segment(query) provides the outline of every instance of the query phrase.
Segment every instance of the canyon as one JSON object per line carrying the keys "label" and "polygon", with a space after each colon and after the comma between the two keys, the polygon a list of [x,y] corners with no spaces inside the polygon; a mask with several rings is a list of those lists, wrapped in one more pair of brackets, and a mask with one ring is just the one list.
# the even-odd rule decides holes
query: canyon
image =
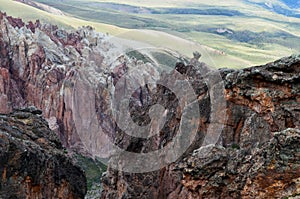
{"label": "canyon", "polygon": [[[25,24],[22,20],[0,13],[0,110],[1,132],[0,143],[8,153],[1,155],[1,165],[12,164],[1,168],[2,176],[0,191],[4,198],[10,194],[4,191],[11,187],[22,197],[26,193],[35,195],[26,196],[41,198],[47,196],[58,199],[60,192],[64,193],[63,198],[83,198],[86,191],[83,173],[78,167],[63,159],[59,164],[68,164],[68,167],[58,168],[60,179],[52,181],[53,169],[48,168],[50,179],[42,175],[43,165],[34,163],[42,168],[39,173],[23,173],[15,178],[6,169],[17,167],[23,156],[15,162],[6,158],[21,153],[15,150],[6,150],[10,142],[19,145],[13,138],[21,130],[30,126],[24,133],[23,140],[46,147],[47,151],[36,148],[23,149],[38,153],[41,159],[49,154],[53,147],[62,153],[63,147],[93,158],[102,158],[108,166],[107,172],[103,174],[102,181],[103,191],[100,198],[270,198],[298,198],[300,190],[300,55],[294,55],[260,66],[237,70],[224,68],[216,69],[210,67],[194,58],[190,60],[175,53],[164,50],[164,55],[171,55],[179,61],[173,66],[165,66],[149,52],[143,54],[139,43],[134,44],[136,48],[123,46],[121,41],[106,34],[98,33],[91,27],[83,27],[73,31],[66,31],[54,25],[42,24],[38,21]],[[182,154],[176,155],[171,164],[162,164],[157,171],[155,165],[146,172],[128,172],[131,168],[125,166],[118,170],[119,162],[107,161],[114,153],[115,147],[136,154],[145,154],[170,146],[179,133],[183,139],[179,139],[178,147],[184,146],[184,139],[193,138]],[[129,96],[129,118],[120,118],[127,122],[131,119],[139,126],[146,126],[152,123],[151,107],[158,104],[167,111],[156,116],[164,115],[165,123],[162,127],[157,123],[149,128],[152,133],[159,127],[159,133],[152,136],[140,137],[129,135],[117,121],[123,109],[117,105],[124,103],[122,96],[128,95],[127,91],[132,91]],[[191,132],[182,130],[184,112],[180,103],[197,104],[196,108],[189,111],[200,110],[190,121],[195,125]],[[193,92],[189,99],[180,100],[174,91],[165,85],[176,85],[176,80],[187,82]],[[36,130],[41,128],[44,134],[37,136],[31,135],[34,130],[32,124]],[[144,165],[138,162],[127,160],[129,166]],[[42,184],[49,184],[54,193],[45,188]],[[160,82],[159,85],[147,85],[146,82]],[[161,72],[161,67],[166,67],[169,74]],[[117,160],[122,160],[122,153],[117,153]],[[150,163],[156,161],[150,157],[146,160]],[[38,108],[28,111],[25,107],[32,107]],[[30,162],[21,167],[30,168]],[[24,182],[17,186],[19,179]],[[9,176],[15,180],[9,181]],[[218,131],[219,135],[213,136]],[[13,126],[17,126],[17,132]],[[31,186],[33,180],[35,184]]]}

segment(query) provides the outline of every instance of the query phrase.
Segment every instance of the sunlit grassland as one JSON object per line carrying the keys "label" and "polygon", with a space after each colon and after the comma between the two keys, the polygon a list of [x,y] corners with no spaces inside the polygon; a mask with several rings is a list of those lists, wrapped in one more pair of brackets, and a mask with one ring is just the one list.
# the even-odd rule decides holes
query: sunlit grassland
{"label": "sunlit grassland", "polygon": [[[116,25],[127,26],[131,28],[135,27],[140,29],[147,28],[168,32],[181,32],[183,37],[200,43],[201,46],[207,46],[224,52],[232,57],[238,57],[239,61],[234,63],[248,63],[239,66],[246,66],[256,64],[260,64],[277,59],[282,56],[286,56],[292,53],[300,52],[300,47],[292,44],[300,41],[294,38],[288,38],[289,41],[277,41],[261,41],[261,45],[255,45],[247,43],[230,40],[223,36],[219,36],[211,32],[211,29],[224,28],[234,31],[241,32],[247,30],[256,33],[266,32],[270,34],[270,37],[277,34],[288,34],[298,38],[300,34],[300,19],[280,15],[252,4],[237,0],[231,0],[223,2],[206,0],[198,1],[191,0],[187,1],[172,0],[166,1],[139,1],[127,0],[120,2],[114,0],[110,1],[99,0],[93,1],[84,1],[86,6],[84,9],[94,11],[99,17],[93,17],[88,14],[89,20],[102,21],[109,21]],[[104,2],[109,3],[113,2],[117,4],[126,4],[132,6],[150,7],[155,9],[160,7],[209,8],[235,9],[243,13],[243,16],[198,15],[158,14],[138,14],[122,12],[114,10],[110,11],[110,15],[104,16],[108,12],[105,8],[101,9],[96,7],[90,6],[88,2]],[[82,4],[83,0],[77,0],[65,6],[75,7],[73,14],[78,15],[82,14],[75,8]],[[161,39],[160,42],[162,45],[166,44],[166,47],[174,46],[174,44],[169,44],[169,39]],[[190,53],[189,48],[185,48],[183,44],[180,52],[185,54]],[[149,40],[149,38],[142,38],[140,33],[135,33],[137,40]],[[150,43],[157,43],[153,37]],[[215,61],[223,66],[223,62]],[[59,9],[61,5],[56,5]],[[115,18],[119,16],[119,21]],[[130,39],[134,39],[131,34]],[[220,39],[215,40],[216,36]],[[44,0],[38,0],[43,2]],[[275,0],[272,2],[278,2]]]}
{"label": "sunlit grassland", "polygon": [[297,50],[288,46],[270,43],[265,43],[261,46],[253,45],[245,43],[231,41],[221,36],[215,35],[208,33],[194,32],[189,33],[190,39],[196,40],[198,42],[219,50],[236,57],[240,57],[241,59],[246,60],[250,62],[255,65],[261,64],[266,62],[273,61],[279,57],[282,57],[288,54],[292,54],[297,53]]}
{"label": "sunlit grassland", "polygon": [[[121,2],[114,0],[72,0],[58,1],[36,0],[61,10],[66,14],[63,16],[55,15],[20,3],[9,0],[0,0],[0,9],[11,15],[23,18],[27,20],[34,20],[38,18],[47,23],[58,24],[67,28],[76,28],[80,26],[87,25],[93,26],[97,31],[111,34],[122,38],[146,43],[158,47],[162,47],[176,51],[187,56],[191,56],[193,51],[200,51],[203,55],[201,59],[211,65],[218,67],[228,67],[235,68],[246,67],[265,63],[300,51],[299,43],[300,29],[300,19],[279,15],[251,4],[238,0],[219,1],[215,0],[191,0],[187,1],[171,0],[164,1],[126,0]],[[131,6],[138,6],[156,8],[162,7],[195,8],[221,8],[240,11],[245,14],[240,16],[203,15],[153,14],[141,14],[129,13],[106,9],[94,5],[95,2],[113,2],[119,4],[127,4]],[[225,28],[236,32],[237,36],[242,36],[243,31],[247,30],[256,33],[267,32],[271,36],[264,41],[259,41],[258,44],[237,41],[215,33],[212,29]],[[270,38],[277,34],[285,34],[290,35],[287,39],[283,38]]]}
{"label": "sunlit grassland", "polygon": [[4,11],[13,16],[22,18],[26,20],[31,20],[40,19],[45,22],[49,22],[61,25],[65,27],[71,27],[76,28],[80,26],[86,25],[90,25],[94,27],[97,31],[104,32],[123,38],[133,40],[139,41],[150,44],[157,47],[161,47],[173,50],[183,54],[190,57],[193,51],[198,50],[204,55],[202,60],[213,66],[218,67],[233,67],[233,68],[250,66],[251,62],[248,62],[236,57],[228,55],[221,55],[213,49],[206,46],[202,45],[165,33],[157,31],[145,30],[132,30],[121,28],[111,25],[100,23],[92,22],[80,19],[66,15],[65,16],[55,15],[20,3],[8,0],[0,0],[0,9]]}
{"label": "sunlit grassland", "polygon": [[165,48],[173,50],[182,54],[190,57],[195,50],[199,51],[203,55],[201,61],[205,62],[213,67],[226,67],[237,68],[251,66],[252,62],[244,60],[240,58],[226,54],[222,54],[222,52],[209,47],[206,45],[202,45],[198,43],[165,33],[160,32],[156,31],[146,30],[137,30],[133,31],[130,31],[121,35],[117,35],[120,37],[144,42],[160,48]]}

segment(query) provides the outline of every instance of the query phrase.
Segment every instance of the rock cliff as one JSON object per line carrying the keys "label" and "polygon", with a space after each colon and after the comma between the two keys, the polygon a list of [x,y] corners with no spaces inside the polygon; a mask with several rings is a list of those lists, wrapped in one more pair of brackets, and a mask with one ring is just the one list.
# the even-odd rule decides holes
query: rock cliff
{"label": "rock cliff", "polygon": [[72,198],[76,199],[83,198],[86,192],[86,179],[82,170],[77,166],[73,162],[67,155],[67,151],[63,147],[56,134],[48,128],[48,124],[41,116],[41,111],[32,107],[20,110],[16,110],[10,114],[6,115],[0,114],[0,170],[1,177],[0,186],[0,198],[6,199],[11,198],[36,198],[40,199],[45,198]]}
{"label": "rock cliff", "polygon": [[[218,112],[226,118],[219,141],[216,145],[202,145],[210,124],[215,122],[210,120],[211,116],[211,96],[206,84],[197,75],[196,67],[178,64],[175,69],[186,75],[197,94],[201,113],[198,137],[185,155],[180,158],[174,163],[156,172],[131,174],[110,169],[103,179],[104,187],[102,198],[221,198],[297,198],[300,193],[299,175],[300,163],[299,144],[300,132],[300,80],[300,56],[291,56],[266,65],[239,70],[219,69],[224,85],[224,96],[226,100],[226,113]],[[135,144],[135,149],[139,148],[139,144]],[[176,102],[171,100],[171,104]]]}
{"label": "rock cliff", "polygon": [[[42,25],[38,22],[25,24],[19,19],[15,19],[0,13],[0,112],[7,113],[16,108],[33,105],[44,111],[43,115],[47,120],[51,129],[55,131],[65,146],[90,156],[108,159],[119,149],[124,150],[116,154],[128,165],[122,167],[135,172],[116,171],[120,163],[110,162],[107,173],[103,177],[103,189],[102,198],[258,198],[274,198],[297,197],[300,193],[299,173],[300,165],[299,136],[300,120],[300,56],[292,56],[265,65],[239,70],[223,69],[213,70],[193,58],[190,63],[179,62],[175,67],[168,68],[170,75],[159,71],[169,59],[165,60],[157,68],[157,59],[153,58],[153,54],[143,54],[133,50],[129,52],[122,47],[123,42],[107,35],[97,33],[90,27],[81,28],[76,31],[66,31],[51,25]],[[174,156],[162,158],[162,163],[147,157],[148,153],[169,147],[180,132],[182,137],[174,148],[178,150],[192,137],[190,145],[170,165],[164,163]],[[198,104],[191,112],[199,110],[199,116],[188,118],[195,127],[189,131],[181,131],[181,125],[190,125],[181,119],[185,114],[180,108],[182,104]],[[188,82],[195,96],[183,95],[184,100],[179,100],[175,93],[186,89],[170,90],[167,85],[176,87],[176,78],[182,82]],[[146,155],[143,163],[122,155],[125,150],[134,156],[138,154]],[[145,168],[151,166],[155,168],[161,164],[161,168],[156,171],[149,169],[147,173],[141,173],[134,166],[144,164]],[[129,107],[126,114],[122,113],[123,97],[130,93],[128,100]],[[135,129],[140,126],[150,126],[145,136]],[[217,140],[207,140],[216,132],[220,132]],[[210,79],[212,74],[217,74],[220,79]],[[160,82],[159,86],[148,82]],[[164,112],[160,112],[160,107],[164,107]],[[219,93],[213,91],[217,86]]]}
{"label": "rock cliff", "polygon": [[[88,70],[92,73],[96,70],[103,70],[97,66],[102,62],[102,55],[97,52],[97,50],[92,50],[93,46],[97,46],[97,42],[102,43],[101,39],[103,35],[97,34],[89,27],[73,32],[61,30],[56,26],[50,25],[41,25],[38,20],[34,23],[30,22],[26,24],[20,19],[12,18],[0,12],[0,113],[9,113],[14,108],[23,107],[33,105],[42,110],[43,110],[43,116],[48,120],[51,129],[55,131],[59,136],[64,145],[69,148],[80,148],[77,144],[81,142],[77,135],[73,117],[73,112],[77,110],[72,104],[73,91],[74,85],[77,79],[83,72]],[[109,44],[102,46],[109,49]]]}

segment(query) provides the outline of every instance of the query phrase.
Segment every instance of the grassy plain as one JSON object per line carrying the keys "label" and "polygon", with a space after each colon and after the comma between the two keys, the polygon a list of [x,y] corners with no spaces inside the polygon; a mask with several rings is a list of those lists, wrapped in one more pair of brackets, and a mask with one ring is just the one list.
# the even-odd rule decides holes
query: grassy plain
{"label": "grassy plain", "polygon": [[[97,31],[104,32],[123,38],[146,43],[158,47],[168,48],[190,57],[194,50],[200,51],[204,55],[202,61],[208,62],[211,65],[218,67],[225,67],[238,68],[261,64],[295,53],[300,52],[300,29],[300,19],[296,18],[283,16],[257,6],[255,3],[261,2],[261,0],[251,0],[246,1],[238,0],[219,1],[215,0],[190,0],[186,1],[176,0],[159,1],[159,0],[148,1],[144,0],[127,0],[120,2],[116,0],[67,0],[59,1],[37,0],[36,1],[58,9],[66,14],[62,16],[47,12],[10,0],[0,0],[0,10],[5,11],[10,15],[20,17],[30,21],[38,18],[45,22],[49,22],[59,24],[67,28],[77,28],[78,26],[89,25],[93,26]],[[184,11],[191,9],[210,10],[226,13],[230,11],[237,11],[240,12],[233,16],[219,15],[179,14],[143,13],[135,12],[135,10],[158,11],[163,11],[167,9],[184,9]],[[224,34],[217,31],[221,29],[227,30],[234,34]],[[271,0],[268,2],[278,3],[278,0]]]}

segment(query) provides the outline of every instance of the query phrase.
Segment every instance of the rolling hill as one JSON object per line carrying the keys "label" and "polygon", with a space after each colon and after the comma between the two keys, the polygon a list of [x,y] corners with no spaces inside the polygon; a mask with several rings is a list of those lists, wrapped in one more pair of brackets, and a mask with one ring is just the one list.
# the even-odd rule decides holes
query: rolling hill
{"label": "rolling hill", "polygon": [[[143,42],[158,47],[168,48],[183,54],[189,57],[196,49],[203,54],[203,61],[215,66],[236,68],[265,63],[300,51],[300,27],[300,19],[296,17],[297,13],[297,4],[290,1],[271,0],[267,1],[255,0],[231,0],[222,2],[214,0],[206,0],[202,1],[192,0],[185,1],[173,0],[163,1],[128,0],[120,2],[115,0],[106,1],[100,0],[63,0],[59,1],[37,0],[33,1],[27,0],[19,0],[24,3],[8,0],[1,0],[0,9],[11,15],[24,18],[28,20],[40,19],[45,22],[59,24],[68,28],[76,28],[83,25],[91,25],[98,31],[115,35],[121,38]],[[286,9],[293,13],[293,17],[275,11],[277,7]]]}

